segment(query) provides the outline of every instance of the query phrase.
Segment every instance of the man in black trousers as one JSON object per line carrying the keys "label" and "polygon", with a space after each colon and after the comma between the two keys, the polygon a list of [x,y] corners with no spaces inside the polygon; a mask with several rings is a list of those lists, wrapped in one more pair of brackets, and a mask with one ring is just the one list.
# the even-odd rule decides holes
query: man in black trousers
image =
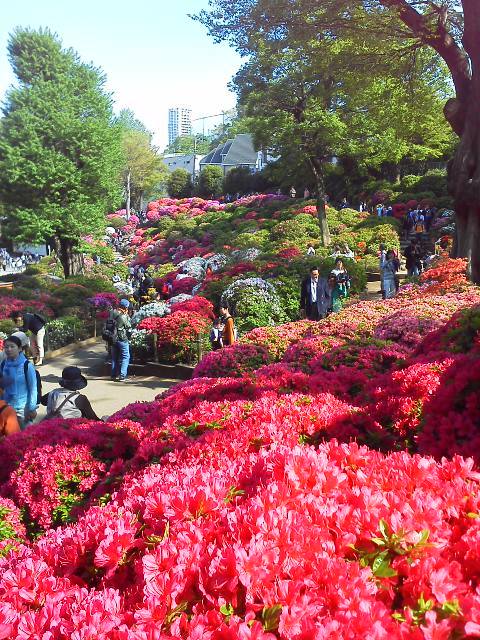
{"label": "man in black trousers", "polygon": [[331,291],[327,279],[319,276],[319,271],[318,267],[312,267],[309,276],[303,280],[301,287],[301,293],[300,306],[302,317],[306,317],[311,320],[318,320],[326,317],[327,312],[331,304]]}

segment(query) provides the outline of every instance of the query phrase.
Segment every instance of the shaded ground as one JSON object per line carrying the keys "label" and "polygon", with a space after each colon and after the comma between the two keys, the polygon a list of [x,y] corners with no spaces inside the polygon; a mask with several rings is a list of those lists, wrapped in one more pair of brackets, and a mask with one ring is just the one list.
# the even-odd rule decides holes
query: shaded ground
{"label": "shaded ground", "polygon": [[[59,357],[52,360],[46,360],[44,365],[38,368],[42,379],[42,392],[47,393],[58,386],[58,380],[64,367],[69,366],[79,366],[89,383],[84,392],[88,397],[98,416],[110,415],[131,402],[140,401],[150,401],[161,392],[179,382],[178,380],[162,379],[155,377],[131,377],[128,382],[123,383],[111,381],[105,374],[104,364],[106,353],[103,342],[99,342],[75,353]],[[45,417],[46,407],[40,407],[38,419]]]}

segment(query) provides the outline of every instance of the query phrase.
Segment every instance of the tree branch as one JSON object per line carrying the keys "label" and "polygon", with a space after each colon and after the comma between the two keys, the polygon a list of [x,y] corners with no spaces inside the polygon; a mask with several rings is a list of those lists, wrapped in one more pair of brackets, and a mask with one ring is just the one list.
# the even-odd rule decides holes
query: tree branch
{"label": "tree branch", "polygon": [[[440,55],[447,65],[451,73],[458,99],[463,105],[467,102],[470,90],[471,70],[469,59],[467,53],[455,40],[448,30],[446,17],[439,6],[435,5],[438,9],[439,19],[436,26],[433,30],[426,15],[421,14],[406,0],[380,0],[382,5],[388,8],[398,9],[401,20],[421,42],[430,46]],[[463,0],[464,9],[469,3],[473,7],[477,4],[477,9],[472,8],[472,12],[478,11],[478,0]],[[476,34],[478,39],[478,30]]]}

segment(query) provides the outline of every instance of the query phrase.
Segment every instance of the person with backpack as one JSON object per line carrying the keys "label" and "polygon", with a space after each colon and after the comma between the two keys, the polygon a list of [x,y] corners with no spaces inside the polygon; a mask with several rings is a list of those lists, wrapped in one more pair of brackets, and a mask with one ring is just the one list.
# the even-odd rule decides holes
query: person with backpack
{"label": "person with backpack", "polygon": [[222,336],[223,336],[224,325],[220,318],[216,318],[213,323],[210,333],[209,338],[211,346],[213,351],[221,349],[223,346]]}
{"label": "person with backpack", "polygon": [[10,336],[4,342],[4,348],[6,359],[0,364],[0,386],[3,390],[3,400],[15,410],[21,429],[23,429],[35,419],[39,402],[39,394],[41,394],[41,385],[38,373],[23,353],[21,339],[16,336]]}
{"label": "person with backpack", "polygon": [[87,386],[87,379],[81,374],[81,370],[75,366],[68,366],[62,370],[62,376],[59,381],[59,387],[44,395],[41,400],[42,405],[47,406],[47,414],[44,419],[64,418],[65,419],[78,418],[82,417],[87,419],[99,421],[100,419],[94,411],[87,397],[79,392]]}
{"label": "person with backpack", "polygon": [[18,330],[25,332],[30,331],[31,333],[31,347],[34,358],[34,365],[39,366],[43,365],[44,353],[44,349],[45,327],[46,321],[42,316],[37,313],[25,313],[22,315],[19,311],[11,313],[11,317]]}
{"label": "person with backpack", "polygon": [[129,340],[131,333],[131,323],[129,315],[130,302],[126,299],[121,299],[118,304],[117,308],[111,311],[102,333],[102,338],[110,345],[112,358],[111,367],[111,380],[125,381],[127,379],[130,356]]}

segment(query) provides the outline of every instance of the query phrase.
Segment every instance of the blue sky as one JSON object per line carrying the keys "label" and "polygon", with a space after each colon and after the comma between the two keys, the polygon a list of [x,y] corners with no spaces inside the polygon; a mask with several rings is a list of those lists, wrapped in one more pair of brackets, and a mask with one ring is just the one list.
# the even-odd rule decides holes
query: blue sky
{"label": "blue sky", "polygon": [[227,83],[242,63],[236,53],[225,44],[214,44],[203,27],[186,16],[208,6],[207,0],[85,0],[74,2],[67,0],[14,0],[3,2],[0,23],[0,100],[14,79],[7,58],[6,47],[9,33],[17,26],[36,28],[48,27],[60,36],[65,47],[73,47],[85,62],[92,62],[103,69],[108,78],[107,89],[114,94],[116,111],[128,106],[155,134],[155,142],[163,149],[167,139],[167,111],[170,106],[187,105],[193,108],[193,118],[218,113],[235,105],[235,97],[227,88]]}

